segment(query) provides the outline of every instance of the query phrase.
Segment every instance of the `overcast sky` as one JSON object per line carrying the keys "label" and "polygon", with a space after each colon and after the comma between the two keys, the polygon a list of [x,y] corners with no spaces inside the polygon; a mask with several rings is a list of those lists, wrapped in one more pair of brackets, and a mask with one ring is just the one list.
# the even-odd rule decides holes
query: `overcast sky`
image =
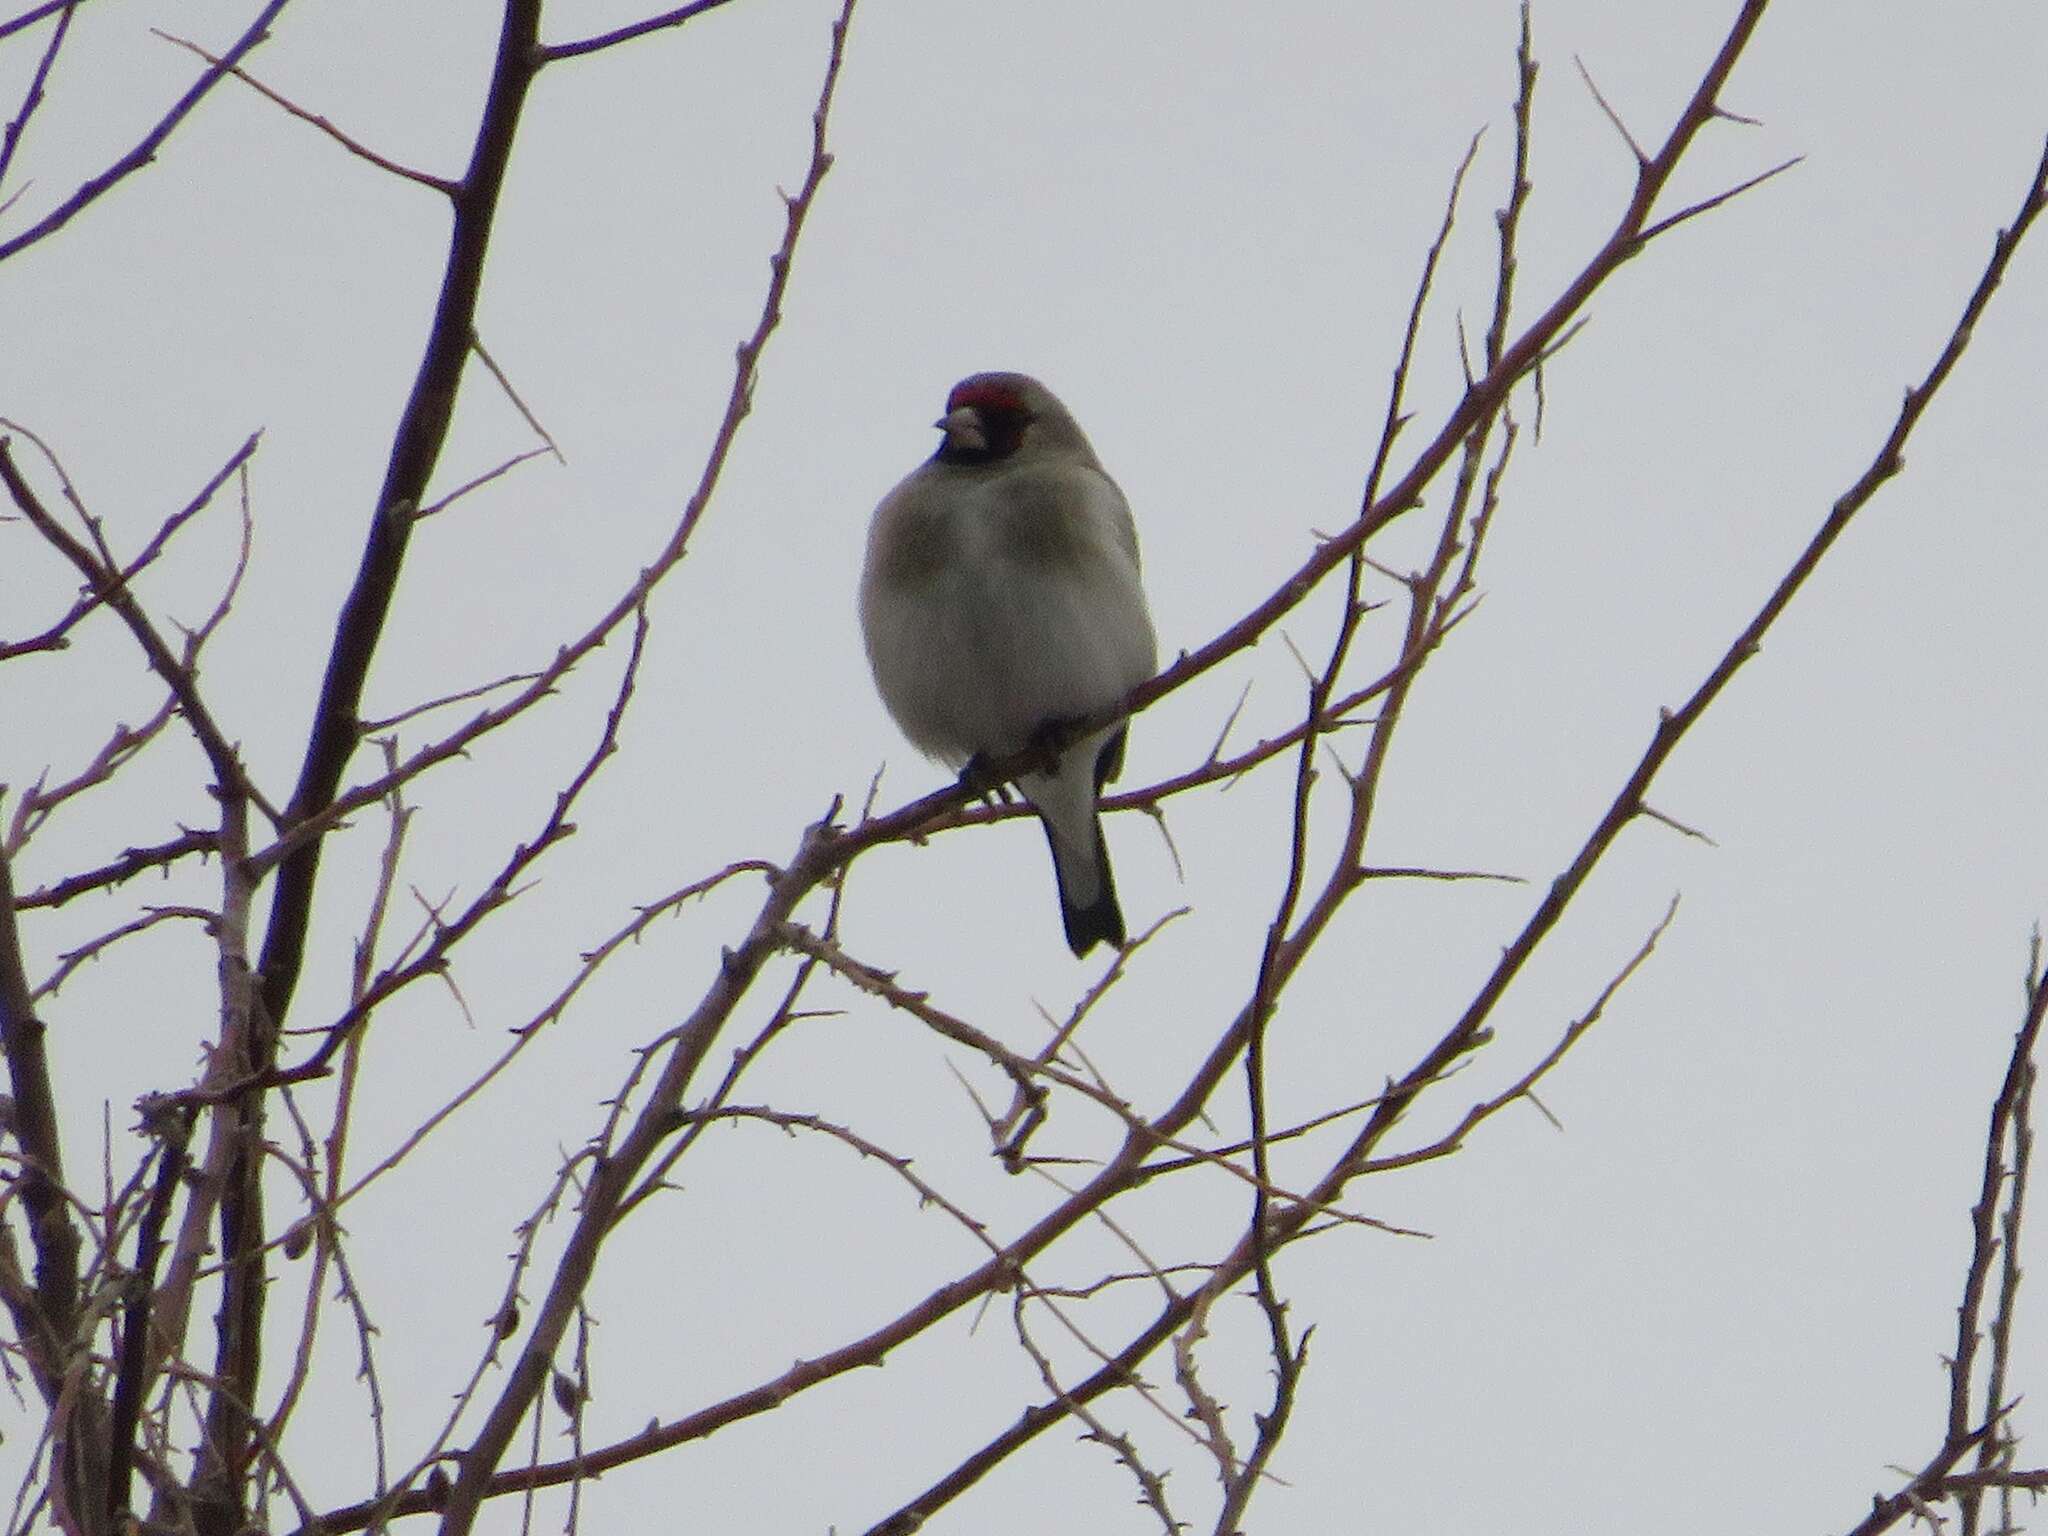
{"label": "overcast sky", "polygon": [[[2041,475],[2048,248],[2027,249],[1906,463],[1672,764],[1653,803],[1714,841],[1635,826],[1494,1022],[1501,1039],[1435,1116],[1515,1078],[1682,898],[1664,942],[1543,1094],[1492,1123],[1457,1159],[1355,1189],[1358,1208],[1433,1236],[1327,1235],[1282,1266],[1297,1323],[1318,1329],[1296,1419],[1249,1529],[1486,1534],[1839,1530],[1935,1449],[1988,1103],[2020,1015],[2028,933],[2048,914]],[[626,743],[532,906],[466,952],[457,975],[474,1022],[424,992],[388,1023],[356,1152],[365,1166],[498,1051],[586,948],[661,894],[738,857],[784,859],[835,794],[899,803],[943,781],[896,736],[868,681],[852,600],[870,508],[930,448],[946,388],[978,368],[1027,369],[1065,398],[1134,505],[1163,654],[1198,645],[1257,602],[1355,509],[1416,273],[1471,134],[1486,131],[1415,380],[1418,438],[1457,396],[1456,316],[1483,324],[1511,136],[1515,7],[861,0],[831,131],[834,156],[741,440],[691,557],[664,590]],[[1724,101],[1759,124],[1712,126],[1675,192],[1697,198],[1797,155],[1799,168],[1659,243],[1619,275],[1547,377],[1542,440],[1520,442],[1472,617],[1426,674],[1390,772],[1372,862],[1514,872],[1530,886],[1390,885],[1359,898],[1273,1027],[1279,1112],[1370,1094],[1441,1033],[1619,787],[1658,721],[1696,686],[1882,439],[2017,206],[2048,129],[2048,12],[2021,4],[1786,3],[1765,20]],[[119,546],[133,548],[256,429],[253,570],[203,676],[261,781],[282,801],[440,273],[445,207],[235,86],[213,96],[140,176],[0,273],[0,413],[47,439]],[[545,659],[658,548],[695,481],[804,158],[833,5],[741,0],[682,29],[545,73],[520,133],[480,311],[482,337],[561,448],[422,531],[365,708],[374,716]],[[751,1127],[724,1138],[606,1254],[592,1442],[679,1414],[889,1318],[973,1256],[874,1170]],[[439,1172],[364,1196],[348,1223],[380,1322],[395,1455],[421,1444],[480,1345],[514,1231],[644,1043],[684,1011],[753,910],[748,891],[661,926],[432,1153]],[[1040,1395],[998,1312],[953,1320],[900,1361],[592,1488],[585,1529],[864,1530]],[[1205,1050],[1247,985],[1284,871],[1285,771],[1175,804],[1172,850],[1142,816],[1108,826],[1132,929],[1188,904],[1086,1037],[1104,1075],[1143,1106]],[[1022,821],[887,851],[854,869],[846,944],[1023,1049],[1101,972],[1066,953],[1039,834]],[[1534,13],[1541,78],[1519,294],[1531,316],[1581,267],[1628,197],[1633,164],[1572,60],[1644,142],[1659,141],[1735,13],[1732,3],[1546,1]],[[250,63],[262,79],[404,163],[451,176],[464,164],[496,32],[492,6],[355,2],[292,8]],[[983,1166],[980,1127],[931,1039],[841,989],[846,1016],[767,1062],[753,1098],[854,1123],[1012,1229],[1048,1195]],[[253,4],[88,0],[7,186],[4,240],[137,138],[199,67],[151,26],[224,47]],[[97,1169],[102,1107],[192,1080],[212,1014],[203,943],[166,932],[68,985],[51,1012],[74,1168]],[[430,899],[475,882],[585,749],[619,662],[615,645],[518,739],[422,785],[413,880]],[[0,669],[0,784],[67,763],[158,695],[112,627],[64,658]],[[946,1532],[1156,1531],[1108,1453],[1058,1429],[933,1524]],[[1141,785],[1199,762],[1248,685],[1239,743],[1292,719],[1299,669],[1279,635],[1138,720],[1127,774]],[[153,748],[161,773],[78,810],[24,855],[21,888],[210,814],[187,742]],[[0,638],[39,626],[74,587],[19,523],[0,524]],[[200,524],[145,596],[188,623],[202,616],[236,537],[224,515]],[[529,445],[518,416],[472,368],[444,488]],[[366,885],[338,858],[308,985],[336,996]],[[1172,1428],[1123,1406],[1201,1520],[1210,1475]],[[113,906],[27,925],[38,964],[112,917]],[[548,36],[582,36],[641,13],[626,3],[553,5]],[[0,41],[0,101],[10,117],[46,32]],[[301,1455],[318,1503],[362,1491],[357,1452],[331,1469]],[[2023,1326],[2016,1390],[2042,1400],[2048,1348]],[[326,1415],[361,1416],[339,1325]],[[1327,603],[1286,626],[1309,655],[1328,647]],[[1239,1410],[1266,1390],[1254,1357],[1234,1352]],[[34,1436],[8,1429],[0,1469],[15,1470]]]}

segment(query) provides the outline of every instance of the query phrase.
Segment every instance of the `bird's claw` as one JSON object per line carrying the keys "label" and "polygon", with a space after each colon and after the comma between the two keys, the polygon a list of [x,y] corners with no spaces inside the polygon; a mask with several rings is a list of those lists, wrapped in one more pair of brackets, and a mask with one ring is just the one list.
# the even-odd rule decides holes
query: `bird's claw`
{"label": "bird's claw", "polygon": [[989,805],[1014,803],[1017,797],[1009,782],[993,774],[985,754],[977,753],[960,769],[959,780],[961,785],[973,791],[980,800]]}

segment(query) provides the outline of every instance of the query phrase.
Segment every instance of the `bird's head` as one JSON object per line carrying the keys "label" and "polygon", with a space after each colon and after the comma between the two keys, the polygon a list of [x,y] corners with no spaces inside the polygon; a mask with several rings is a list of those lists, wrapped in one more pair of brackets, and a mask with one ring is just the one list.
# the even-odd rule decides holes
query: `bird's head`
{"label": "bird's head", "polygon": [[934,424],[945,434],[936,456],[941,463],[973,465],[1006,460],[1022,452],[1043,450],[1090,453],[1085,438],[1057,398],[1035,379],[1019,373],[989,372],[972,375],[955,385],[947,397],[945,414]]}

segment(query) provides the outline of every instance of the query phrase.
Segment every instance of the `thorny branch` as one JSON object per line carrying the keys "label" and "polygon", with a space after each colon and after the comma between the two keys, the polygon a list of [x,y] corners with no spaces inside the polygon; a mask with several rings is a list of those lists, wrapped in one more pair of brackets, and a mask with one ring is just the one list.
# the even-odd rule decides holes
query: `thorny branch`
{"label": "thorny branch", "polygon": [[[1958,1503],[1961,1531],[1976,1536],[1982,1494],[1995,1490],[2007,1503],[1997,1530],[2013,1531],[2009,1498],[2013,1491],[2048,1492],[2048,1470],[2013,1468],[2009,1457],[2013,1439],[2007,1422],[2014,1405],[2003,1396],[2004,1370],[2019,1279],[2019,1222],[2032,1153],[2031,1097],[2043,1020],[2048,1016],[2048,976],[2038,933],[2030,949],[2024,1014],[1990,1116],[1978,1198],[1971,1211],[1971,1245],[1962,1288],[1956,1349],[1949,1361],[1950,1388],[1943,1441],[1925,1465],[1897,1493],[1873,1498],[1871,1511],[1848,1536],[1876,1536],[1906,1520],[1931,1516],[1932,1506],[1953,1498]],[[1993,1368],[1981,1384],[1974,1365],[1984,1334],[1986,1294],[1994,1291]],[[1976,1471],[1957,1474],[1956,1467],[1974,1450],[1980,1454]]]}
{"label": "thorny branch", "polygon": [[[1498,465],[1484,475],[1468,450],[1473,431],[1491,418],[1510,384],[1549,349],[1599,282],[1640,247],[1657,194],[1691,135],[1717,114],[1713,98],[1762,9],[1746,10],[1667,143],[1645,166],[1635,197],[1616,234],[1560,298],[1492,360],[1446,428],[1395,487],[1376,496],[1355,528],[1327,543],[1291,584],[1224,641],[1203,649],[1136,696],[1143,703],[1251,639],[1408,506],[1455,450],[1467,449],[1464,496],[1476,494],[1475,542],[1498,489]],[[1142,1180],[1148,1149],[1192,1120],[1248,1037],[1242,1014],[1172,1105],[1151,1120],[1148,1138],[1134,1134],[1074,1196],[1004,1245],[1004,1259],[960,1276],[884,1326],[743,1394],[563,1463],[504,1473],[491,1491],[565,1481],[706,1435],[727,1423],[771,1409],[815,1382],[883,1358],[892,1347],[988,1290],[1040,1253],[1083,1215]],[[1559,882],[1474,1008],[1391,1092],[1303,1205],[1279,1210],[1258,1243],[1245,1243],[1211,1271],[1210,1293],[1243,1277],[1256,1262],[1256,1249],[1298,1234],[1369,1161],[1416,1092],[1435,1082],[1484,1037],[1484,1019],[1506,983],[1555,922],[1552,902],[1576,888],[1642,803],[1642,792],[1709,697],[1687,712],[1655,758],[1630,777],[1621,813],[1601,828]],[[869,846],[931,828],[934,815],[954,812],[966,795],[949,789],[835,835],[822,826],[778,877],[747,941],[734,951],[717,986],[678,1034],[677,1054],[648,1095],[649,1102],[666,1102],[681,1048],[733,1005],[767,950],[770,928],[785,936],[796,887],[817,883]],[[1093,1397],[1126,1384],[1140,1361],[1187,1324],[1195,1300],[1186,1296],[1167,1306],[1092,1378],[1040,1406],[875,1530],[906,1530],[921,1522],[1022,1444]],[[1284,962],[1297,962],[1321,927],[1312,917],[1281,952]],[[1440,614],[1434,582],[1418,577],[1413,614]],[[1439,581],[1466,568],[1453,562],[1457,541],[1448,537],[1440,546]],[[637,1161],[638,1126],[607,1157],[630,1166]],[[593,1182],[585,1212],[605,1199],[603,1172]],[[357,1523],[357,1511],[333,1512],[339,1529]],[[1747,632],[1730,654],[1744,655],[1756,636]],[[524,1367],[536,1383],[545,1375],[544,1362]],[[1945,362],[1930,380],[1936,387],[1948,369]]]}
{"label": "thorny branch", "polygon": [[[1081,1055],[1074,1027],[1144,953],[1123,955],[1032,1057],[849,953],[837,925],[849,867],[867,849],[1021,811],[971,808],[957,788],[840,827],[836,804],[783,863],[744,859],[645,906],[596,946],[497,1060],[364,1173],[343,1166],[368,1022],[411,981],[445,973],[453,946],[512,901],[545,851],[570,835],[570,807],[615,747],[645,641],[647,597],[683,556],[749,407],[762,350],[777,327],[797,237],[831,161],[824,142],[853,4],[841,11],[813,124],[811,157],[700,479],[655,560],[547,664],[416,707],[376,728],[460,701],[491,701],[468,721],[343,787],[371,727],[359,711],[415,525],[525,456],[428,503],[469,354],[474,341],[484,255],[527,90],[541,68],[676,27],[720,6],[704,0],[581,41],[542,44],[538,0],[511,0],[471,165],[457,182],[406,169],[253,79],[236,62],[261,32],[211,62],[204,89],[231,72],[356,155],[448,195],[456,222],[421,368],[396,433],[293,793],[268,841],[249,839],[247,808],[269,811],[198,694],[192,657],[157,641],[174,702],[207,753],[223,802],[221,828],[186,831],[14,899],[0,870],[0,1002],[35,1275],[27,1279],[0,1228],[0,1292],[52,1422],[64,1517],[106,1490],[86,1527],[119,1527],[135,1473],[150,1481],[162,1514],[222,1533],[259,1514],[268,1487],[287,1489],[309,1536],[439,1512],[444,1532],[469,1531],[487,1498],[568,1485],[781,1407],[1006,1291],[1047,1396],[872,1529],[910,1532],[1048,1427],[1077,1423],[1129,1468],[1164,1530],[1180,1530],[1161,1472],[1093,1404],[1133,1389],[1161,1408],[1139,1372],[1169,1349],[1195,1436],[1220,1470],[1217,1536],[1235,1532],[1287,1429],[1312,1331],[1291,1318],[1274,1261],[1291,1242],[1370,1219],[1341,1208],[1355,1181],[1454,1152],[1477,1123],[1533,1093],[1650,955],[1670,913],[1536,1063],[1433,1142],[1388,1146],[1415,1099],[1445,1083],[1490,1037],[1492,1011],[1623,830],[1638,818],[1669,822],[1645,798],[1659,771],[1859,509],[1891,474],[1927,400],[1942,386],[2042,201],[2048,158],[1938,361],[1908,399],[1887,442],[1704,684],[1663,722],[1613,803],[1458,1019],[1386,1091],[1327,1114],[1275,1125],[1266,1082],[1280,1000],[1343,903],[1379,877],[1482,878],[1480,872],[1369,865],[1365,854],[1382,774],[1424,665],[1473,609],[1477,568],[1518,437],[1510,396],[1573,334],[1592,295],[1649,243],[1784,169],[1660,216],[1660,197],[1700,129],[1764,9],[1747,4],[1661,148],[1638,147],[1635,192],[1606,240],[1546,310],[1515,332],[1516,233],[1526,201],[1535,61],[1523,12],[1512,183],[1502,213],[1494,305],[1462,399],[1401,470],[1406,381],[1472,154],[1467,155],[1418,284],[1378,446],[1356,515],[1238,623],[1132,695],[1139,708],[1243,651],[1321,592],[1341,599],[1327,658],[1307,674],[1298,725],[1109,803],[1142,809],[1284,759],[1293,766],[1288,875],[1243,1005],[1163,1108],[1128,1102]],[[763,1122],[873,1157],[975,1239],[979,1261],[859,1335],[715,1402],[697,1404],[610,1443],[585,1444],[592,1281],[602,1247],[713,1123]],[[520,1236],[484,1354],[433,1443],[390,1477],[370,1321],[343,1250],[342,1206],[409,1158],[569,1007],[606,962],[683,904],[742,874],[763,879],[760,907],[686,1017],[641,1049],[595,1136],[570,1152]],[[12,914],[60,905],[194,856],[220,856],[220,905],[160,909],[204,918],[220,935],[223,1033],[203,1087],[152,1106],[181,1125],[206,1113],[213,1136],[190,1166],[166,1137],[146,1200],[141,1171],[95,1212],[64,1184],[50,1078]],[[821,1019],[811,980],[836,977],[992,1067],[1017,1095],[1008,1117],[985,1113],[1010,1171],[1052,1169],[1022,1145],[1054,1094],[1107,1112],[1114,1149],[1014,1230],[984,1218],[874,1136],[815,1112],[731,1101],[741,1076],[791,1023]],[[512,845],[473,899],[433,904],[413,939],[379,955],[412,789],[423,776],[529,712],[629,622],[633,648],[598,742],[529,842]],[[2048,1474],[2012,1469],[2002,1398],[2025,1164],[2028,1069],[1994,1118],[1944,1446],[1893,1505],[1893,1520],[1937,1498],[2042,1486]],[[279,1445],[305,1382],[329,1272],[355,1315],[376,1446],[376,1497],[318,1515],[290,1479]],[[311,1029],[283,1030],[305,958],[325,833],[377,803],[392,819],[346,1002]],[[0,647],[0,659],[60,649],[89,614],[109,606],[152,652],[130,582],[254,448],[255,440],[133,560],[116,562],[92,518],[82,540],[40,503],[0,448],[0,473],[43,537],[88,575],[88,592],[44,630]],[[1177,1174],[1221,1173],[1250,1215],[1201,1260],[1154,1265],[1111,1204]],[[1273,1393],[1249,1425],[1204,1375],[1204,1335],[1247,1279],[1266,1329]],[[294,1364],[272,1415],[258,1413],[268,1255],[315,1247]],[[1087,1222],[1105,1224],[1139,1259],[1130,1273],[1040,1286],[1032,1265]],[[170,1441],[142,1399],[159,1377],[203,1426],[198,1504],[169,1485]],[[1156,1289],[1157,1311],[1102,1345],[1061,1307],[1138,1280]],[[1423,570],[1393,574],[1367,553],[1376,533],[1435,500],[1435,548]],[[184,1363],[184,1323],[217,1245],[223,1293],[212,1372]],[[23,797],[17,848],[41,807],[111,777],[135,747],[118,735],[74,778]],[[1084,1379],[1068,1382],[1025,1325],[1031,1308],[1048,1309],[1086,1348]],[[261,1197],[265,1164],[289,1167],[307,1211],[279,1236],[267,1229]],[[1250,1128],[1240,1140],[1195,1129],[1241,1060]],[[707,1097],[697,1080],[745,1006],[768,1017]],[[1359,638],[1383,611],[1399,630],[1396,659],[1369,682],[1354,675]],[[296,1155],[266,1137],[264,1107],[275,1090],[298,1131]],[[550,1382],[574,1454],[540,1459]],[[85,1345],[119,1300],[119,1355],[86,1360]],[[1270,1155],[1282,1143],[1318,1159],[1305,1180],[1275,1178]],[[51,980],[149,921],[153,914],[70,950]],[[261,950],[247,944],[261,879],[278,881]],[[749,1002],[772,962],[795,957],[781,1000]],[[140,1289],[106,1290],[131,1230]],[[301,1109],[331,1086],[337,1098],[323,1143]],[[505,1464],[522,1427],[531,1433],[531,1465]],[[2038,1027],[2044,985],[2036,955],[2028,1029]],[[1989,1295],[1992,1366],[1975,1371]],[[798,912],[822,890],[831,902],[823,924]],[[313,1041],[296,1061],[278,1054],[287,1034]],[[567,1233],[552,1253],[538,1238],[551,1218]],[[1376,578],[1399,586],[1391,602],[1367,601]]]}
{"label": "thorny branch", "polygon": [[69,1202],[57,1104],[46,1047],[46,1028],[34,1011],[16,923],[9,860],[0,850],[0,1038],[13,1102],[12,1133],[22,1153],[17,1193],[26,1210],[35,1259],[32,1291],[8,1286],[4,1296],[39,1394],[53,1412],[69,1400],[62,1422],[53,1423],[59,1438],[53,1453],[63,1500],[80,1509],[105,1485],[104,1447],[98,1443],[100,1405],[88,1383],[73,1378],[80,1321],[80,1232]]}
{"label": "thorny branch", "polygon": [[275,820],[277,814],[247,776],[236,751],[201,698],[190,665],[170,646],[129,589],[127,572],[73,534],[51,513],[16,465],[8,440],[0,437],[0,482],[37,531],[80,572],[97,599],[113,609],[124,620],[149,662],[176,701],[181,714],[209,760],[220,792],[262,809]]}
{"label": "thorny branch", "polygon": [[348,152],[397,177],[414,182],[451,197],[459,191],[458,184],[402,165],[385,157],[343,132],[325,117],[311,112],[260,81],[253,75],[186,39],[152,27],[153,34],[196,55],[216,69],[230,74],[295,118],[316,128]]}
{"label": "thorny branch", "polygon": [[80,185],[71,196],[25,231],[0,241],[0,262],[66,227],[77,215],[137,171],[153,162],[168,137],[242,58],[268,37],[270,28],[289,0],[269,0],[232,46],[194,83],[136,145],[103,170]]}
{"label": "thorny branch", "polygon": [[[645,1106],[618,1146],[595,1169],[572,1234],[529,1337],[503,1390],[466,1453],[443,1514],[443,1536],[460,1536],[469,1530],[516,1430],[539,1395],[570,1320],[579,1309],[601,1245],[637,1177],[672,1132],[671,1113],[733,1008],[776,948],[779,927],[810,887],[786,877],[772,886],[769,902],[743,945],[730,955],[718,980],[680,1030]],[[661,573],[675,564],[702,516],[741,420],[748,413],[759,355],[779,321],[791,261],[804,220],[831,165],[826,134],[855,0],[847,0],[832,28],[831,47],[813,121],[810,161],[801,187],[787,202],[785,241],[771,261],[771,281],[756,332],[739,348],[737,370],[727,410],[698,488],[660,561],[635,584],[635,610]],[[807,833],[806,847],[814,849],[822,839]]]}

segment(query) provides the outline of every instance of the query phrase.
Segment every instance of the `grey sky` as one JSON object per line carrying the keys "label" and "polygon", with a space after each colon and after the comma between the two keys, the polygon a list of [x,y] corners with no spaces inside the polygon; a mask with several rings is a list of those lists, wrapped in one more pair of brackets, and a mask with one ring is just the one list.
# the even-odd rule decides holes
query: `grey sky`
{"label": "grey sky", "polygon": [[[1565,1130],[1518,1106],[1451,1161],[1356,1188],[1354,1206],[1434,1239],[1337,1232],[1293,1252],[1282,1276],[1315,1341],[1300,1409],[1251,1530],[1549,1534],[1839,1529],[1936,1443],[1985,1114],[2020,1008],[2028,932],[2048,912],[2039,455],[2048,253],[2030,249],[1892,484],[1673,763],[1653,801],[1717,845],[1634,827],[1496,1021],[1500,1038],[1422,1124],[1514,1080],[1683,895],[1674,928],[1542,1096]],[[1417,374],[1418,431],[1456,397],[1455,313],[1482,323],[1510,143],[1514,7],[861,0],[831,137],[835,155],[741,441],[692,555],[663,593],[627,742],[525,915],[480,938],[457,972],[475,1022],[423,991],[383,1027],[354,1156],[365,1167],[494,1055],[584,949],[650,899],[735,858],[784,858],[835,793],[896,804],[942,782],[896,735],[868,684],[852,603],[868,510],[923,455],[948,384],[982,367],[1033,371],[1072,407],[1136,509],[1163,654],[1199,644],[1256,602],[1354,509],[1416,273],[1470,134],[1487,128]],[[1715,125],[1675,191],[1682,202],[1801,155],[1797,170],[1660,242],[1618,277],[1547,377],[1542,442],[1524,433],[1481,581],[1487,595],[1411,705],[1372,862],[1511,871],[1530,886],[1390,884],[1361,898],[1274,1026],[1276,1101],[1290,1109],[1371,1093],[1441,1032],[1636,761],[1866,461],[1941,341],[2041,151],[2048,17],[2027,5],[1828,4],[1768,16],[1725,99],[1762,126]],[[146,173],[0,273],[0,412],[48,439],[118,543],[135,544],[257,428],[254,566],[204,675],[263,782],[285,788],[440,267],[444,209],[235,87],[206,104]],[[676,33],[548,72],[522,131],[482,303],[482,337],[562,448],[423,529],[366,706],[377,715],[538,661],[657,549],[695,480],[803,160],[832,6],[743,0]],[[736,1129],[606,1253],[592,1442],[738,1389],[886,1318],[973,1258],[962,1239],[850,1156]],[[397,1454],[437,1424],[495,1303],[513,1230],[644,1042],[686,1008],[752,904],[726,893],[663,925],[429,1154],[442,1173],[367,1193],[347,1223],[379,1322]],[[593,1485],[585,1529],[863,1530],[1040,1395],[999,1314],[730,1433]],[[1173,807],[1174,854],[1142,816],[1108,825],[1132,929],[1188,904],[1085,1037],[1094,1063],[1139,1103],[1176,1080],[1247,985],[1280,879],[1285,769]],[[1038,832],[1019,821],[865,859],[850,879],[847,946],[1025,1049],[1100,971],[1065,954]],[[1626,198],[1632,162],[1571,65],[1576,54],[1641,141],[1660,138],[1736,7],[1550,2],[1534,15],[1541,78],[1519,307],[1533,315],[1586,259]],[[254,71],[395,159],[445,175],[459,170],[495,31],[492,6],[360,3],[289,10]],[[984,1164],[979,1125],[930,1038],[846,993],[847,1012],[765,1066],[754,1095],[869,1130],[1001,1222],[1048,1197]],[[222,46],[252,7],[93,0],[3,194],[32,177],[4,240],[151,123],[198,65],[150,26]],[[199,943],[166,932],[67,985],[51,1015],[79,1168],[139,1092],[191,1080],[211,1001]],[[535,824],[608,700],[615,644],[518,738],[423,785],[414,877],[429,897],[475,881],[508,825]],[[0,672],[0,782],[22,785],[158,695],[111,627],[63,662]],[[934,1525],[995,1535],[1155,1530],[1107,1453],[1056,1430]],[[1142,785],[1201,759],[1247,684],[1241,742],[1290,720],[1300,671],[1278,637],[1135,722],[1128,780]],[[18,884],[208,812],[197,791],[169,811],[136,780],[37,839]],[[443,487],[528,446],[519,417],[473,368]],[[185,621],[201,617],[236,535],[223,515],[196,529],[144,596]],[[0,635],[73,587],[18,522],[0,526]],[[337,858],[313,977],[335,996],[366,886]],[[1119,1412],[1199,1511],[1208,1472],[1171,1424],[1128,1403]],[[360,1417],[345,1330],[329,1325],[336,1422]],[[557,4],[550,37],[600,31],[635,7]],[[0,101],[16,102],[42,33],[0,43]],[[98,915],[65,913],[26,930],[45,964]],[[1243,1219],[1219,1189],[1150,1230]],[[353,1454],[314,1476],[317,1503],[361,1491]],[[2018,1389],[2048,1391],[2048,1351],[2025,1329]],[[1327,602],[1286,627],[1305,652],[1328,645]],[[1236,1409],[1265,1389],[1246,1353]],[[1420,523],[1380,558],[1416,558]]]}

